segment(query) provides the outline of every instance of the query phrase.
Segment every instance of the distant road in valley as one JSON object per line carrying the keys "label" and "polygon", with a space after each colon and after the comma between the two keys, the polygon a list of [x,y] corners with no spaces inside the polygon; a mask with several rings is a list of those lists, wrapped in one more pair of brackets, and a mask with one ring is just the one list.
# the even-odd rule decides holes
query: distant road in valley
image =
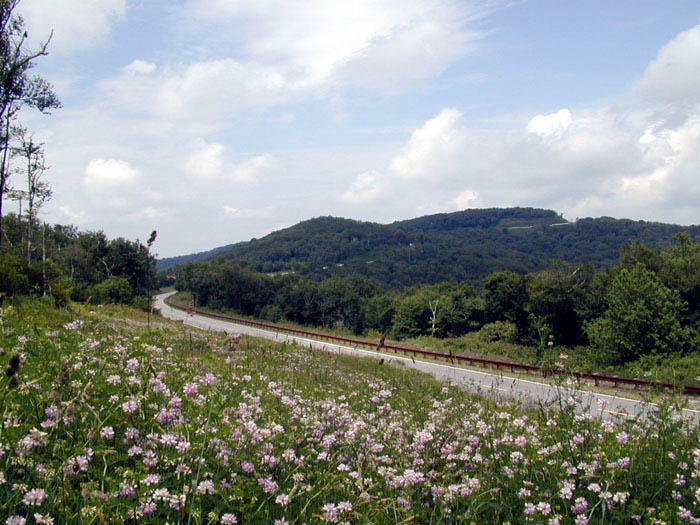
{"label": "distant road in valley", "polygon": [[[468,390],[486,392],[498,397],[515,399],[526,404],[541,402],[552,402],[563,393],[560,387],[525,379],[518,378],[414,359],[317,340],[305,337],[271,331],[195,314],[191,315],[185,312],[171,307],[165,303],[165,299],[177,292],[170,292],[156,296],[155,305],[164,317],[178,321],[183,321],[186,325],[220,332],[239,333],[284,342],[295,341],[301,345],[331,352],[378,359],[383,359],[387,362],[400,363],[433,375],[438,379],[456,384]],[[588,391],[577,391],[581,398],[581,410],[586,410],[595,416],[601,416],[607,419],[618,419],[642,414],[654,409],[655,405],[632,399]],[[700,423],[700,411],[692,409],[684,409],[682,416]]]}

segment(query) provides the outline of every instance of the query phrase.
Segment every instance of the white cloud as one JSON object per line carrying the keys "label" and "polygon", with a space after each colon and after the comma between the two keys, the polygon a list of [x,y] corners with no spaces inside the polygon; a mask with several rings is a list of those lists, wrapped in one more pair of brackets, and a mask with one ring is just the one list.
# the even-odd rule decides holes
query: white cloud
{"label": "white cloud", "polygon": [[23,0],[18,8],[27,21],[27,26],[31,31],[32,40],[44,42],[53,29],[53,36],[50,49],[52,53],[68,53],[87,49],[104,42],[110,34],[114,22],[124,17],[127,9],[127,0]]}
{"label": "white cloud", "polygon": [[128,65],[124,67],[124,71],[128,73],[138,74],[143,75],[147,75],[153,73],[157,68],[156,64],[138,59],[136,59]]}
{"label": "white cloud", "polygon": [[84,183],[88,189],[96,191],[109,190],[116,189],[134,182],[139,178],[139,172],[128,163],[123,161],[112,159],[101,159],[97,158],[90,161],[85,171]]}
{"label": "white cloud", "polygon": [[256,182],[265,169],[269,168],[273,162],[273,157],[269,153],[252,157],[232,166],[230,178],[234,181],[248,183]]}
{"label": "white cloud", "polygon": [[128,221],[161,221],[166,220],[170,218],[170,213],[148,206],[139,211],[125,216],[124,219]]}
{"label": "white cloud", "polygon": [[197,141],[198,150],[193,153],[186,161],[183,167],[186,174],[192,178],[200,180],[212,181],[224,175],[225,167],[225,147],[219,143],[214,143],[208,144],[202,140]]}
{"label": "white cloud", "polygon": [[472,43],[485,33],[470,27],[490,12],[498,2],[455,2],[451,0],[400,0],[339,2],[334,0],[301,0],[293,2],[266,0],[255,2],[233,2],[222,0],[190,0],[183,10],[189,14],[186,24],[192,33],[201,33],[203,23],[209,30],[209,47],[219,49],[234,45],[241,48],[254,62],[277,66],[284,76],[292,76],[294,87],[315,87],[337,81],[357,84],[394,86],[435,75],[470,51]]}
{"label": "white cloud", "polygon": [[388,186],[388,181],[380,174],[376,172],[365,172],[358,175],[348,190],[341,194],[342,200],[351,204],[364,204],[376,200],[383,195],[385,190]]}
{"label": "white cloud", "polygon": [[[404,216],[413,216],[415,212],[430,213],[478,206],[541,206],[555,209],[573,217],[604,215],[697,224],[700,209],[700,92],[699,87],[700,25],[682,33],[662,49],[643,75],[610,104],[577,109],[575,118],[569,108],[535,116],[524,125],[500,129],[476,127],[465,119],[459,110],[448,108],[418,126],[388,165],[388,187],[400,189],[405,207]],[[346,194],[351,197],[354,188],[350,188]],[[665,87],[670,81],[677,85]]]}
{"label": "white cloud", "polygon": [[527,131],[544,137],[551,135],[555,133],[559,133],[567,129],[572,124],[572,115],[569,109],[564,108],[554,113],[546,115],[537,115],[531,119],[527,126]]}
{"label": "white cloud", "polygon": [[194,62],[183,69],[179,67],[166,72],[158,81],[154,108],[156,115],[172,118],[204,118],[213,117],[224,118],[242,109],[271,105],[287,100],[291,90],[284,72],[273,68],[231,59],[214,60]]}
{"label": "white cloud", "polygon": [[401,153],[391,161],[390,168],[393,172],[405,178],[435,178],[441,175],[442,168],[451,164],[455,154],[463,146],[465,135],[463,130],[457,126],[462,114],[459,110],[452,108],[442,110],[436,117],[425,122],[423,126],[413,132],[408,144]]}
{"label": "white cloud", "polygon": [[453,199],[448,203],[453,206],[458,210],[463,210],[473,206],[478,201],[479,195],[477,192],[472,189],[466,189],[461,192]]}
{"label": "white cloud", "polygon": [[64,206],[60,206],[59,209],[60,214],[71,224],[79,226],[89,221],[90,217],[83,211],[77,211],[73,210],[70,206],[66,205]]}
{"label": "white cloud", "polygon": [[244,219],[263,219],[271,217],[274,211],[274,207],[270,206],[261,208],[236,208],[225,205],[223,207],[223,212],[226,216]]}
{"label": "white cloud", "polygon": [[255,183],[264,172],[274,164],[274,159],[272,155],[266,154],[259,155],[248,158],[236,164],[229,161],[226,154],[226,149],[221,143],[207,143],[200,138],[195,144],[196,149],[184,163],[183,169],[189,177],[203,182],[226,181],[244,183]]}
{"label": "white cloud", "polygon": [[700,102],[700,24],[682,32],[661,48],[657,56],[649,65],[642,76],[636,83],[636,89],[644,96],[648,98],[653,102],[679,104],[686,105],[690,104],[694,105]]}

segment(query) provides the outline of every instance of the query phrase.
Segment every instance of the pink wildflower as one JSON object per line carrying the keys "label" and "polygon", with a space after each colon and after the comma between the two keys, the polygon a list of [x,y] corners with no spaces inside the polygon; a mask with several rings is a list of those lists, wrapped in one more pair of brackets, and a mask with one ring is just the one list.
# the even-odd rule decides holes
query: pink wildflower
{"label": "pink wildflower", "polygon": [[23,501],[24,504],[34,506],[40,506],[46,495],[45,491],[40,488],[30,489],[24,496]]}

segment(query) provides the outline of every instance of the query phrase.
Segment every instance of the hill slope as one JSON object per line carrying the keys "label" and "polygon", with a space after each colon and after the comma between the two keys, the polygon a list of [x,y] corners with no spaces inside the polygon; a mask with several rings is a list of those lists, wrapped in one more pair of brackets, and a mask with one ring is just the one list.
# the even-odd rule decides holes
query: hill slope
{"label": "hill slope", "polygon": [[[553,266],[555,260],[574,262],[591,262],[597,267],[606,267],[616,262],[624,245],[630,242],[642,242],[653,247],[669,243],[674,234],[683,231],[695,236],[700,234],[700,227],[675,225],[604,217],[595,219],[587,218],[571,223],[552,210],[528,208],[493,208],[431,215],[385,225],[331,217],[322,217],[311,219],[252,241],[214,250],[216,256],[225,258],[258,271],[267,272],[295,271],[317,279],[338,275],[356,274],[377,279],[391,286],[403,286],[418,283],[432,283],[453,279],[478,283],[491,272],[507,269],[522,272],[536,271]],[[159,270],[168,268],[185,260],[200,260],[211,258],[210,251],[205,253],[160,261]]]}

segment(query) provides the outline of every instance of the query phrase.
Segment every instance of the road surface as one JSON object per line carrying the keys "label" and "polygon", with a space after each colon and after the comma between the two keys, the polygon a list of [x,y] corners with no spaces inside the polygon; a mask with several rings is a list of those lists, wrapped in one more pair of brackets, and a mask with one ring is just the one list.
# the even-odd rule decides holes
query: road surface
{"label": "road surface", "polygon": [[[198,328],[231,333],[239,333],[284,342],[295,341],[301,345],[327,351],[377,359],[383,359],[387,362],[400,362],[405,365],[430,374],[441,380],[453,383],[469,390],[485,392],[504,398],[512,398],[526,404],[533,404],[539,402],[552,402],[562,395],[563,389],[554,385],[523,379],[415,359],[311,339],[307,337],[281,333],[196,314],[191,314],[171,307],[165,303],[165,299],[177,292],[168,292],[155,297],[155,306],[164,317]],[[607,419],[617,419],[644,414],[653,409],[656,405],[622,397],[587,391],[567,391],[569,396],[572,392],[581,397],[580,406],[582,411],[588,411],[595,416],[601,416]],[[700,411],[692,409],[684,409],[682,416],[700,423]]]}

